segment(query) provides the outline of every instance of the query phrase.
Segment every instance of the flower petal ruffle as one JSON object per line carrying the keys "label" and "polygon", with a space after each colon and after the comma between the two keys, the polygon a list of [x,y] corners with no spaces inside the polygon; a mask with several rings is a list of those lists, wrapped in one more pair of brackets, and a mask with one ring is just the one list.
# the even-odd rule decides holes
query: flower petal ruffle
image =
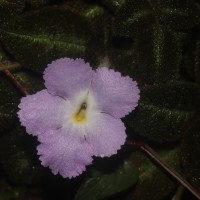
{"label": "flower petal ruffle", "polygon": [[55,129],[61,126],[67,119],[66,110],[69,110],[70,106],[69,102],[59,97],[55,96],[51,96],[47,91],[48,90],[42,90],[33,95],[26,96],[21,99],[21,103],[19,105],[20,111],[19,109],[18,114],[21,124],[26,127],[27,134],[28,133],[34,135],[38,135],[43,133],[50,129]]}
{"label": "flower petal ruffle", "polygon": [[92,149],[85,139],[71,126],[68,125],[67,127],[49,131],[39,136],[39,140],[41,143],[37,148],[40,159],[42,161],[42,165],[47,166],[51,169],[54,174],[60,173],[64,178],[68,177],[71,178],[79,175],[85,170],[85,166],[92,163]]}
{"label": "flower petal ruffle", "polygon": [[130,112],[137,106],[139,98],[139,90],[137,86],[137,83],[127,76],[121,76],[121,74],[105,67],[104,67],[97,69],[95,74],[94,75],[91,87],[92,91],[99,106],[99,110],[111,115],[116,118],[121,118],[128,114]]}
{"label": "flower petal ruffle", "polygon": [[92,78],[93,71],[92,70],[88,63],[85,63],[83,59],[79,59],[61,58],[49,64],[44,73],[44,75],[45,85],[47,89],[51,94],[60,96],[66,98],[73,98],[75,94],[76,95],[80,93],[80,91],[84,91],[84,90],[89,88]]}
{"label": "flower petal ruffle", "polygon": [[103,157],[106,156],[110,156],[117,153],[117,149],[118,151],[124,143],[126,138],[125,127],[122,121],[111,116],[103,113],[100,113],[95,116],[95,119],[91,125],[87,127],[86,131],[87,133],[86,139],[93,147],[93,153],[95,156],[99,156]]}

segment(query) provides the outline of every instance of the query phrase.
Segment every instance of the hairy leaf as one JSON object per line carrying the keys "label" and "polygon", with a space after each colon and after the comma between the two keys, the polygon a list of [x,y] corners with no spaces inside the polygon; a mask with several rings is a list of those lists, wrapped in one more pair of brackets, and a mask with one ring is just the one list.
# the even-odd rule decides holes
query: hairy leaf
{"label": "hairy leaf", "polygon": [[83,184],[79,190],[76,195],[75,200],[89,200],[87,199],[93,200],[97,200],[102,199],[109,196],[125,190],[129,188],[134,185],[137,181],[138,175],[138,171],[130,162],[126,161],[125,161],[123,165],[121,166],[116,170],[111,173],[107,174],[103,173],[104,172],[93,171],[91,178],[90,178]]}
{"label": "hairy leaf", "polygon": [[179,76],[178,72],[178,68],[180,61],[180,48],[175,34],[169,30],[162,26],[156,25],[150,33],[142,35],[136,40],[135,45],[135,60],[138,65],[138,69],[140,73],[140,76],[145,83],[153,84],[151,83],[165,82],[177,79]]}
{"label": "hairy leaf", "polygon": [[98,66],[100,63],[100,61],[105,54],[105,45],[107,44],[110,31],[111,21],[112,17],[110,13],[105,9],[103,7],[92,1],[87,1],[78,0],[74,1],[70,1],[65,4],[66,7],[70,7],[74,12],[77,12],[89,21],[93,31],[93,34],[91,34],[92,41],[86,50],[86,53],[85,58],[94,66]]}
{"label": "hairy leaf", "polygon": [[197,42],[196,47],[195,51],[196,49],[195,54],[195,77],[196,81],[200,86],[200,37],[198,41]]}
{"label": "hairy leaf", "polygon": [[16,116],[17,106],[19,102],[20,95],[16,89],[10,81],[2,74],[0,74],[0,133],[5,131],[11,128],[14,123],[15,119],[16,121]]}
{"label": "hairy leaf", "polygon": [[155,22],[154,14],[153,13],[148,1],[144,0],[139,0],[141,1],[135,0],[127,0],[118,10],[115,15],[115,17],[113,23],[113,34],[118,36],[129,37],[142,32],[145,32],[152,28],[152,27]]}
{"label": "hairy leaf", "polygon": [[[4,132],[9,129],[11,129],[16,119],[16,113],[18,110],[18,105],[20,101],[21,95],[22,95],[9,79],[2,74],[0,76],[0,132]],[[43,82],[40,77],[39,77],[28,72],[18,71],[12,74],[16,77],[16,79],[20,82],[22,86],[26,88],[29,93],[32,94],[44,88],[44,86]]]}
{"label": "hairy leaf", "polygon": [[181,73],[184,79],[185,77],[190,79],[191,80],[195,81],[195,57],[196,41],[190,41],[190,44],[189,44],[187,49],[189,49],[185,52],[184,52],[182,60],[180,66],[181,66],[180,70],[181,68]]}
{"label": "hairy leaf", "polygon": [[125,1],[126,0],[101,0],[102,5],[103,5],[112,12],[114,12],[112,13],[116,12]]}
{"label": "hairy leaf", "polygon": [[49,0],[26,0],[27,3],[30,4],[31,7],[36,8],[37,8],[44,5],[48,3]]}
{"label": "hairy leaf", "polygon": [[199,10],[195,4],[194,4],[192,0],[161,0],[163,1],[158,1],[158,6],[161,13],[160,20],[160,22],[171,27],[171,28],[180,29],[187,29],[192,27],[200,23],[200,8]]}
{"label": "hairy leaf", "polygon": [[16,1],[10,0],[0,0],[0,23],[5,22],[5,20],[8,20],[21,13],[25,6],[25,4],[24,0],[14,0]]}
{"label": "hairy leaf", "polygon": [[200,84],[200,38],[198,37],[192,37],[194,38],[190,38],[189,44],[186,52],[184,52],[182,61],[181,65],[183,73],[184,71],[185,76],[188,76],[190,79],[191,80],[199,84]]}
{"label": "hairy leaf", "polygon": [[2,42],[5,46],[16,58],[19,61],[26,67],[38,72],[43,72],[45,67],[49,63],[53,60],[63,57],[83,57],[86,50],[86,46],[89,40],[89,35],[91,34],[90,27],[87,21],[82,17],[69,10],[63,8],[55,7],[49,7],[36,11],[30,12],[9,22],[9,23],[5,25],[0,28],[0,37]]}
{"label": "hairy leaf", "polygon": [[200,152],[199,146],[200,140],[200,117],[199,119],[192,123],[190,127],[185,131],[185,134],[183,139],[182,148],[182,160],[185,173],[188,180],[199,188],[200,188],[200,175],[199,171],[200,167],[200,160],[199,162]]}
{"label": "hairy leaf", "polygon": [[138,67],[135,63],[135,52],[133,46],[133,41],[129,39],[123,38],[117,38],[117,39],[113,41],[107,49],[108,61],[114,70],[119,71],[124,75],[127,75],[134,79],[132,80],[138,80],[136,81],[140,82],[140,75],[138,71]]}
{"label": "hairy leaf", "polygon": [[44,85],[44,84],[41,77],[39,76],[37,76],[29,72],[23,71],[19,71],[14,73],[13,74],[18,81],[26,88],[28,93],[31,94],[33,94],[45,88]]}
{"label": "hairy leaf", "polygon": [[137,112],[134,117],[131,125],[133,129],[143,136],[150,140],[159,142],[174,141],[181,138],[184,130],[188,123],[191,119],[193,114],[199,103],[200,99],[200,89],[197,85],[193,84],[177,82],[177,83],[160,84],[153,86],[146,86],[141,89],[141,97],[138,108]]}
{"label": "hairy leaf", "polygon": [[[162,199],[171,193],[171,192],[175,187],[175,182],[173,178],[171,177],[157,166],[143,154],[139,152],[134,152],[132,156],[132,160],[134,164],[138,167],[139,171],[139,179],[131,194],[127,197],[127,200],[160,200]],[[159,154],[162,160],[166,162],[177,171],[180,171],[179,153],[179,149],[177,148],[173,148],[170,150],[165,150],[159,151]]]}
{"label": "hairy leaf", "polygon": [[34,159],[34,155],[36,155],[35,148],[36,144],[34,140],[27,135],[28,136],[26,136],[24,128],[19,125],[16,125],[12,130],[12,131],[0,138],[0,163],[7,177],[12,183],[19,184],[24,184],[33,185],[40,182],[41,174],[42,170],[39,166],[39,165]]}
{"label": "hairy leaf", "polygon": [[[3,49],[3,48],[0,43],[0,62],[2,63],[6,61],[7,60],[7,56],[4,50]],[[0,66],[1,69],[0,70],[2,69],[2,66]]]}

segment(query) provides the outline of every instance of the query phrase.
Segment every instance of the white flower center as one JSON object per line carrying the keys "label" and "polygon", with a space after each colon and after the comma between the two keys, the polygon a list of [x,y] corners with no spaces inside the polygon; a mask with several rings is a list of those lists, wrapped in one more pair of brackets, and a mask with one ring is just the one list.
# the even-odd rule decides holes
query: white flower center
{"label": "white flower center", "polygon": [[94,116],[99,112],[96,105],[96,101],[95,101],[94,97],[90,91],[85,91],[80,93],[76,96],[73,101],[73,108],[74,108],[71,113],[71,121],[74,125],[79,126],[87,125],[92,123],[94,119]]}

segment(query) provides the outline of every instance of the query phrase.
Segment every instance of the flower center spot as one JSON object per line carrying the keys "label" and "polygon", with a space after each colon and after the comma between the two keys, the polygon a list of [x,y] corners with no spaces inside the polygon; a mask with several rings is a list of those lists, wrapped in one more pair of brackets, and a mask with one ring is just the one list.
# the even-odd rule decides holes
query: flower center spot
{"label": "flower center spot", "polygon": [[78,109],[78,113],[77,111],[73,116],[73,120],[77,123],[77,122],[80,123],[85,123],[86,121],[86,113],[87,105],[84,101],[84,103],[82,103],[79,110]]}

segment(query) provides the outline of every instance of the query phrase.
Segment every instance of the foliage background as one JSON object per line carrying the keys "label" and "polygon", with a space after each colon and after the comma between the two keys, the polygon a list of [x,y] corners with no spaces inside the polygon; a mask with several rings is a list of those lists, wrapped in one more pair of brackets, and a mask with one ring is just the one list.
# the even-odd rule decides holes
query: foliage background
{"label": "foliage background", "polygon": [[[19,62],[21,67],[10,70],[24,86],[32,94],[44,88],[42,74],[48,63],[60,57],[83,58],[95,68],[100,64],[106,63],[124,75],[128,75],[138,82],[141,92],[141,97],[138,108],[131,114],[124,119],[129,139],[142,139],[157,151],[163,160],[167,162],[178,171],[195,187],[200,191],[200,103],[200,4],[200,0],[61,0],[0,0],[0,62],[9,67],[14,62]],[[117,155],[105,159],[95,158],[94,164],[88,167],[86,172],[79,177],[71,180],[52,175],[49,169],[43,168],[38,160],[36,149],[37,142],[34,137],[28,136],[20,125],[16,115],[21,94],[2,72],[3,69],[1,65],[0,78],[0,200],[23,199],[30,200],[63,199],[90,200],[105,199],[146,200],[177,199],[196,199],[176,183],[173,179],[142,153],[125,145]]]}

